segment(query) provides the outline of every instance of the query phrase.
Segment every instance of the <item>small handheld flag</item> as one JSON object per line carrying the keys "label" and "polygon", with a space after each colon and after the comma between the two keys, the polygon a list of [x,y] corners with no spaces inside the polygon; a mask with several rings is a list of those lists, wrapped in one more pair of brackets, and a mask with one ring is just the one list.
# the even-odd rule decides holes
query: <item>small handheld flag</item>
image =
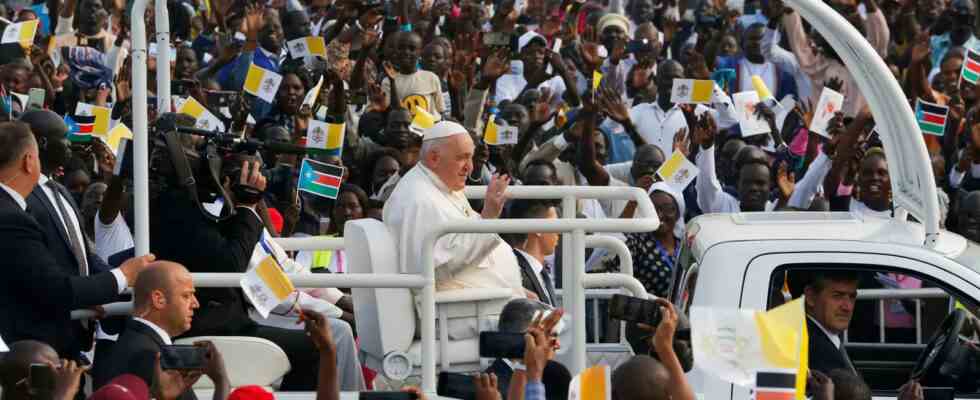
{"label": "small handheld flag", "polygon": [[697,104],[710,103],[715,83],[711,80],[674,79],[671,94],[671,102],[678,104]]}
{"label": "small handheld flag", "polygon": [[602,79],[603,78],[603,74],[597,70],[593,70],[592,81],[592,89],[594,93],[599,87]]}
{"label": "small handheld flag", "polygon": [[342,151],[345,134],[345,124],[335,124],[311,119],[307,128],[306,146],[308,149],[324,151],[327,154],[340,156]]}
{"label": "small handheld flag", "polygon": [[324,79],[322,74],[317,84],[307,92],[304,98],[302,105],[307,106],[312,110],[315,103],[321,90]]}
{"label": "small handheld flag", "polygon": [[97,106],[92,104],[82,103],[77,103],[75,111],[75,116],[94,116],[90,133],[97,135],[104,135],[108,133],[110,126],[111,109],[107,107]]}
{"label": "small handheld flag", "polygon": [[33,42],[38,26],[39,20],[29,20],[31,21],[26,21],[7,25],[3,32],[2,39],[0,39],[0,44],[15,43],[20,43],[22,47],[29,48]]}
{"label": "small handheld flag", "polygon": [[[116,176],[127,178],[131,178],[133,169],[133,146],[131,138],[121,138],[115,151],[116,157],[116,161],[113,173]],[[125,126],[121,122],[119,126]]]}
{"label": "small handheld flag", "polygon": [[195,118],[195,128],[210,131],[224,131],[225,129],[224,123],[200,103],[192,97],[190,97],[179,106],[178,113],[188,115]]}
{"label": "small handheld flag", "polygon": [[915,113],[918,124],[923,134],[928,134],[936,136],[943,136],[944,134],[949,108],[945,106],[924,101],[921,99],[917,99]]}
{"label": "small handheld flag", "polygon": [[484,134],[484,142],[489,145],[509,145],[516,144],[518,140],[518,128],[514,126],[510,126],[502,119],[500,124],[495,123],[495,118],[492,114],[488,120]]}
{"label": "small handheld flag", "polygon": [[974,85],[980,80],[980,53],[977,52],[970,48],[967,48],[966,56],[962,68],[961,73],[962,79]]}
{"label": "small handheld flag", "polygon": [[248,271],[240,280],[240,285],[243,291],[257,311],[266,319],[273,308],[288,298],[295,290],[295,288],[274,257],[270,255],[261,261],[258,266]]}
{"label": "small handheld flag", "polygon": [[756,372],[754,395],[754,400],[794,400],[796,396],[796,379],[797,375],[796,370],[788,369],[783,370],[779,369],[761,370]]}
{"label": "small handheld flag", "polygon": [[423,136],[425,131],[433,126],[436,120],[436,118],[425,110],[417,106],[415,108],[415,114],[412,122],[410,126],[410,130],[420,136]]}
{"label": "small handheld flag", "polygon": [[743,138],[756,135],[769,133],[770,129],[768,122],[761,118],[756,113],[756,108],[760,101],[759,94],[755,91],[747,91],[736,93],[732,96],[737,117]]}
{"label": "small handheld flag", "polygon": [[568,400],[607,400],[611,399],[611,377],[609,365],[598,364],[583,371],[572,379],[569,385]]}
{"label": "small handheld flag", "polygon": [[71,116],[65,115],[64,121],[68,128],[67,138],[72,142],[79,143],[86,143],[91,141],[92,137],[92,131],[95,119],[95,116]]}
{"label": "small handheld flag", "polygon": [[99,138],[104,141],[113,153],[117,152],[124,139],[133,140],[133,133],[125,124],[120,122],[115,125],[108,133],[105,137],[100,136]]}
{"label": "small handheld flag", "polygon": [[752,75],[752,84],[754,89],[758,94],[760,100],[764,101],[768,99],[774,99],[773,95],[761,77],[757,75]]}
{"label": "small handheld flag", "polygon": [[325,59],[327,58],[326,45],[323,37],[313,36],[300,38],[286,42],[292,58],[302,58],[308,56],[318,56]]}
{"label": "small handheld flag", "polygon": [[830,138],[829,133],[827,131],[830,120],[842,109],[844,97],[843,95],[831,89],[825,87],[822,92],[813,116],[809,129],[811,131],[827,138]]}
{"label": "small handheld flag", "polygon": [[690,161],[679,151],[674,151],[671,157],[655,173],[673,188],[681,193],[698,175],[698,169],[696,165]]}
{"label": "small handheld flag", "polygon": [[278,91],[279,86],[283,77],[275,72],[270,71],[251,63],[248,70],[244,85],[244,90],[248,93],[252,94],[269,103],[272,103]]}
{"label": "small handheld flag", "polygon": [[345,168],[305,158],[302,161],[297,189],[300,191],[306,192],[314,195],[331,199],[336,199],[339,194],[339,190],[344,172]]}

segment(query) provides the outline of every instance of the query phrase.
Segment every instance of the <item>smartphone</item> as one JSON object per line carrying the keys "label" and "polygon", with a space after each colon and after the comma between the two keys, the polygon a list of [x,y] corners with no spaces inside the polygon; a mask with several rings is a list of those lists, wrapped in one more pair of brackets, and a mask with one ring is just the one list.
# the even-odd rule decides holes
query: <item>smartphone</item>
{"label": "smartphone", "polygon": [[188,345],[163,345],[160,350],[160,364],[162,369],[167,370],[199,370],[204,368],[206,363],[207,347]]}
{"label": "smartphone", "polygon": [[395,391],[363,391],[365,392],[360,392],[358,396],[359,400],[417,400],[416,393]]}
{"label": "smartphone", "polygon": [[950,387],[923,387],[924,400],[954,400],[955,393],[954,388]]}
{"label": "smartphone", "polygon": [[617,294],[612,297],[609,306],[609,311],[610,317],[614,319],[639,323],[643,323],[652,326],[657,326],[661,320],[660,306],[655,301]]}
{"label": "smartphone", "polygon": [[31,88],[29,92],[29,97],[27,106],[28,110],[43,109],[44,107],[46,93],[44,89],[40,88]]}
{"label": "smartphone", "polygon": [[447,372],[444,371],[439,374],[437,382],[437,394],[442,397],[450,397],[465,400],[476,400],[476,388],[473,376],[463,374]]}
{"label": "smartphone", "polygon": [[626,52],[630,54],[646,52],[650,52],[654,50],[654,45],[644,38],[643,40],[631,40],[627,42]]}
{"label": "smartphone", "polygon": [[480,357],[491,358],[523,358],[525,350],[525,341],[523,333],[497,332],[481,332],[479,342],[479,353]]}
{"label": "smartphone", "polygon": [[55,379],[54,372],[50,365],[44,364],[39,364],[35,363],[30,365],[30,376],[29,374],[30,387],[35,390],[41,392],[49,392],[55,388]]}

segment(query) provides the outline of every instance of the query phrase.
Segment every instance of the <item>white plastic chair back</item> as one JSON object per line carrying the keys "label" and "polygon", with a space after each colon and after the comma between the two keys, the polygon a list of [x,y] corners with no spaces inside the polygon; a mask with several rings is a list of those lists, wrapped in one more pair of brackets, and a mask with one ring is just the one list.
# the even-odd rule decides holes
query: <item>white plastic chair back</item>
{"label": "white plastic chair back", "polygon": [[[248,385],[257,385],[270,388],[286,374],[291,368],[287,355],[278,345],[266,339],[254,337],[224,336],[203,336],[177,339],[174,344],[191,345],[199,341],[212,341],[222,356],[228,372],[231,388]],[[204,375],[192,388],[197,389],[215,388],[213,382]]]}

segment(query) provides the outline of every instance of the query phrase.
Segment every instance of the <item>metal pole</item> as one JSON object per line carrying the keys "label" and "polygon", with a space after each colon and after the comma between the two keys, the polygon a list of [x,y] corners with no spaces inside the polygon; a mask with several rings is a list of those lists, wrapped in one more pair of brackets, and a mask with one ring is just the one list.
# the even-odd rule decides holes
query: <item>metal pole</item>
{"label": "metal pole", "polygon": [[171,94],[171,86],[170,65],[171,63],[170,40],[169,14],[166,0],[155,0],[155,29],[157,48],[157,62],[156,66],[157,84],[157,105],[158,113],[160,114],[172,111]]}
{"label": "metal pole", "polygon": [[435,297],[434,250],[435,242],[441,234],[431,235],[424,239],[421,250],[422,275],[425,285],[422,289],[422,297],[420,321],[421,327],[422,363],[422,391],[431,398],[436,396],[435,333],[436,316]]}
{"label": "metal pole", "polygon": [[583,283],[585,276],[585,231],[581,229],[575,229],[572,234],[572,251],[573,263],[568,265],[571,267],[572,285],[572,302],[571,306],[572,312],[573,337],[572,362],[570,369],[572,374],[577,374],[585,369],[587,364],[586,349],[582,344],[586,343],[586,315],[585,292]]}
{"label": "metal pole", "polygon": [[[570,233],[564,233],[561,235],[562,247],[562,289],[564,293],[570,293],[573,289],[572,277],[570,273],[573,264],[572,237]],[[562,219],[575,219],[577,212],[577,202],[575,196],[567,196],[562,199]],[[566,309],[570,304],[571,296],[565,296],[563,295],[561,299],[561,306]]]}
{"label": "metal pole", "polygon": [[148,164],[149,152],[146,68],[146,33],[144,17],[146,8],[146,0],[135,0],[131,14],[132,52],[132,75],[133,93],[132,97],[134,145],[134,205],[135,229],[135,255],[139,256],[149,253],[149,181]]}

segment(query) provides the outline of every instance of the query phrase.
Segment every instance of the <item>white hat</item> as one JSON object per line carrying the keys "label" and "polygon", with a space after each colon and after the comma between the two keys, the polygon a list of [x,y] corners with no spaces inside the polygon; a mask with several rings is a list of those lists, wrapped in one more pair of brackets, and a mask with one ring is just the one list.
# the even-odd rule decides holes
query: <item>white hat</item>
{"label": "white hat", "polygon": [[544,44],[544,46],[547,46],[547,41],[545,37],[533,31],[529,31],[519,37],[518,42],[518,52],[521,52],[532,40],[536,39],[540,39]]}
{"label": "white hat", "polygon": [[435,123],[431,128],[426,130],[423,136],[423,141],[439,139],[464,134],[468,134],[468,132],[461,124],[451,121],[444,121],[446,120]]}

